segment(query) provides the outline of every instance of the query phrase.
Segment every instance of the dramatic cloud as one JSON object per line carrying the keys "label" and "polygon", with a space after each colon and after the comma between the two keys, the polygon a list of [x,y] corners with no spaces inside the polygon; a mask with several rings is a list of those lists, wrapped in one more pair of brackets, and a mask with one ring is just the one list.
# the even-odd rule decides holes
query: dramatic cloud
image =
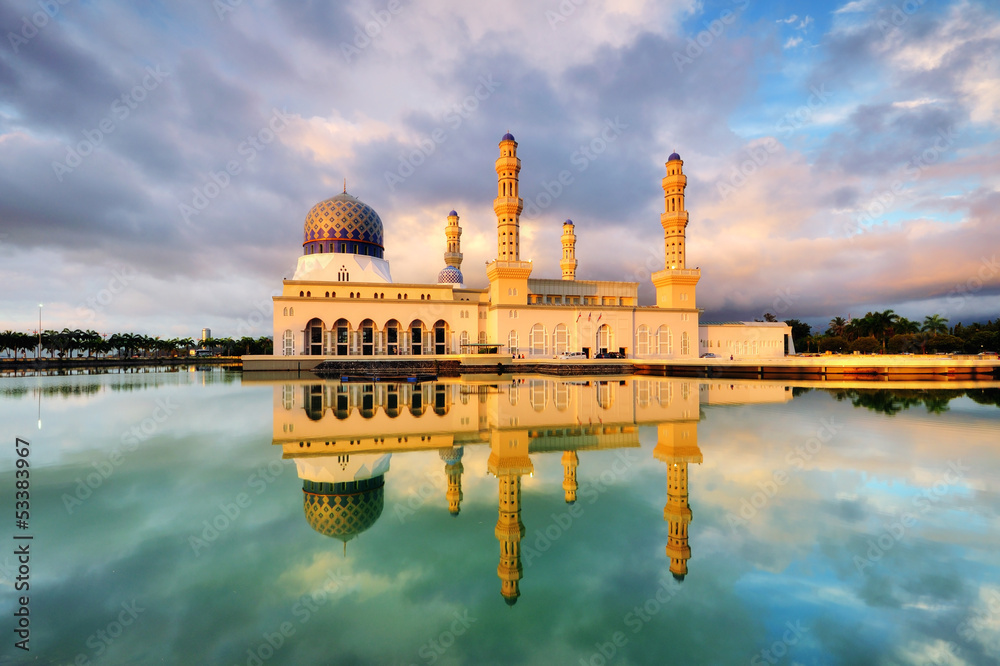
{"label": "dramatic cloud", "polygon": [[[523,248],[540,275],[557,275],[559,223],[569,217],[577,223],[581,278],[639,280],[643,303],[653,299],[646,267],[662,260],[661,180],[666,155],[680,151],[689,177],[689,261],[704,270],[698,300],[708,319],[760,317],[788,289],[797,296],[779,315],[822,323],[835,316],[889,306],[911,317],[939,311],[955,321],[997,316],[1000,275],[989,249],[997,247],[995,203],[1000,184],[1000,13],[992,2],[957,0],[941,4],[812,3],[793,14],[746,2],[519,2],[490,6],[360,0],[351,3],[181,2],[151,9],[118,2],[56,4],[48,15],[36,2],[21,0],[0,6],[0,279],[7,285],[0,327],[31,329],[43,301],[47,328],[80,327],[187,336],[206,325],[225,336],[280,288],[299,254],[301,224],[310,206],[344,188],[376,208],[386,225],[386,253],[397,281],[432,281],[442,263],[444,215],[454,207],[461,213],[467,283],[485,285],[481,264],[495,256],[495,144],[508,129],[518,138],[522,160]],[[98,313],[81,307],[120,270],[135,271],[127,289]],[[565,169],[574,177],[549,204],[551,185]],[[957,308],[948,295],[974,279]],[[578,158],[604,132],[600,151]]]}

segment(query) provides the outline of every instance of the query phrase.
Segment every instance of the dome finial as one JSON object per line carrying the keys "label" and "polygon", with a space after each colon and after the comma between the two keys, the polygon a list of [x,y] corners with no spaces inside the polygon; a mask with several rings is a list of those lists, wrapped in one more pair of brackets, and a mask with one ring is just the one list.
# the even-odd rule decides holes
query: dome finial
{"label": "dome finial", "polygon": [[343,191],[346,195],[346,176],[344,179]]}

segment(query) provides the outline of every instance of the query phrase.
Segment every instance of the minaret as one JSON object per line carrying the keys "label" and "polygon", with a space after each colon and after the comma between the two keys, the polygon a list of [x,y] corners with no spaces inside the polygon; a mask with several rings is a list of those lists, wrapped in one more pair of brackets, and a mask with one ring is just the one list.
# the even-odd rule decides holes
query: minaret
{"label": "minaret", "polygon": [[665,211],[661,216],[661,224],[664,230],[665,246],[665,261],[667,269],[685,269],[685,232],[688,221],[688,214],[685,208],[685,201],[686,177],[683,173],[683,162],[676,152],[670,155],[666,164],[667,175],[662,179],[661,183],[665,198]]}
{"label": "minaret", "polygon": [[666,554],[670,562],[669,569],[676,580],[682,581],[687,573],[687,563],[691,556],[691,551],[688,540],[688,527],[692,519],[692,513],[688,501],[688,463],[702,463],[703,457],[697,442],[697,423],[674,422],[658,425],[658,441],[654,451],[654,457],[667,465],[667,501],[664,507],[664,520],[669,523]]}
{"label": "minaret", "polygon": [[487,277],[490,282],[490,301],[492,305],[516,306],[528,304],[528,281],[531,271],[531,262],[520,260],[519,233],[519,216],[523,207],[523,201],[518,195],[518,175],[522,164],[517,155],[517,143],[511,133],[506,133],[499,143],[500,155],[495,164],[498,180],[498,195],[494,201],[494,210],[497,216],[497,259],[487,265]]}
{"label": "minaret", "polygon": [[445,449],[440,452],[440,456],[446,463],[445,471],[447,479],[447,487],[446,496],[451,516],[457,516],[460,511],[460,504],[463,498],[461,486],[461,479],[464,467],[461,461],[464,451],[463,447],[454,446],[450,449]]}
{"label": "minaret", "polygon": [[460,270],[463,257],[460,248],[460,241],[462,230],[459,224],[459,217],[456,211],[454,209],[449,213],[447,225],[445,229],[446,241],[446,250],[444,256],[445,264],[454,268]]}
{"label": "minaret", "polygon": [[445,266],[438,274],[438,284],[455,284],[461,287],[465,281],[460,269],[463,256],[460,250],[460,241],[462,230],[459,224],[459,217],[456,211],[452,210],[449,214],[447,224],[445,228],[446,244],[446,249],[444,254]]}
{"label": "minaret", "polygon": [[533,466],[528,454],[529,438],[527,431],[506,431],[494,430],[491,434],[491,451],[488,461],[488,471],[496,476],[499,482],[498,501],[498,520],[495,527],[495,535],[500,545],[500,555],[497,572],[501,582],[501,594],[508,605],[513,606],[520,595],[519,582],[522,576],[522,566],[520,556],[520,542],[525,533],[525,528],[521,520],[521,475],[533,473]]}
{"label": "minaret", "polygon": [[564,479],[562,485],[564,490],[566,503],[571,504],[575,503],[578,486],[577,479],[578,456],[576,451],[565,451],[561,459],[564,470]]}
{"label": "minaret", "polygon": [[519,261],[519,216],[523,208],[523,202],[518,193],[518,176],[521,166],[520,159],[516,157],[517,143],[511,133],[506,133],[499,144],[500,156],[494,165],[498,176],[498,195],[494,202],[494,209],[497,216],[498,251],[497,256],[498,261]]}
{"label": "minaret", "polygon": [[[685,199],[686,177],[683,173],[683,162],[676,152],[670,155],[665,165],[667,174],[661,181],[665,199],[665,209],[661,216],[661,224],[664,232],[665,268],[652,274],[651,278],[656,291],[656,307],[697,312],[695,300],[696,286],[700,278],[700,269],[686,269],[685,229],[688,223],[688,213],[685,207]],[[696,339],[696,326],[694,331],[688,332],[692,339]],[[690,317],[684,321],[695,321]]]}
{"label": "minaret", "polygon": [[567,219],[563,224],[563,231],[561,239],[562,243],[562,257],[560,264],[563,280],[575,280],[575,274],[578,263],[575,256],[575,245],[576,239],[575,232],[575,228],[572,220]]}

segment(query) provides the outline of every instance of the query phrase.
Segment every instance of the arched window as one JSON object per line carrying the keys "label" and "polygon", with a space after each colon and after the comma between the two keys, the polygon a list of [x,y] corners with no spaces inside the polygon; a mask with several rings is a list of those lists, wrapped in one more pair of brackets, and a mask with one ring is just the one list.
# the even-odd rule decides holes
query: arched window
{"label": "arched window", "polygon": [[617,382],[600,381],[597,386],[597,401],[599,406],[604,409],[610,409],[613,404],[614,398],[613,389],[613,385],[617,385]]}
{"label": "arched window", "polygon": [[511,330],[509,333],[507,342],[508,350],[511,354],[518,354],[518,335],[516,330]]}
{"label": "arched window", "polygon": [[689,335],[686,331],[682,332],[681,341],[681,355],[688,355],[690,352],[690,346]]}
{"label": "arched window", "polygon": [[561,323],[556,325],[553,331],[553,354],[558,355],[569,351],[569,335],[567,326]]}
{"label": "arched window", "polygon": [[539,412],[544,411],[547,400],[547,391],[546,389],[548,381],[544,380],[531,380],[529,387],[529,401],[533,409]]}
{"label": "arched window", "polygon": [[459,339],[459,352],[464,354],[471,353],[468,347],[469,343],[469,335],[468,331],[463,330],[460,334]]}
{"label": "arched window", "polygon": [[611,327],[606,324],[602,324],[598,329],[597,334],[597,343],[598,349],[606,351],[612,350],[614,343],[613,333]]}
{"label": "arched window", "polygon": [[546,334],[544,326],[537,322],[530,330],[529,341],[529,353],[532,355],[546,355]]}
{"label": "arched window", "polygon": [[293,333],[290,329],[286,329],[283,333],[283,355],[289,356],[290,355],[294,355],[294,337]]}
{"label": "arched window", "polygon": [[289,310],[289,316],[294,316],[294,307],[290,307]]}
{"label": "arched window", "polygon": [[286,307],[284,308],[283,309],[283,316],[288,316],[288,308]]}
{"label": "arched window", "polygon": [[649,354],[649,329],[644,323],[637,328],[636,335],[636,356],[645,356]]}
{"label": "arched window", "polygon": [[657,354],[662,355],[668,355],[672,354],[672,333],[668,327],[662,324],[657,330],[656,334]]}

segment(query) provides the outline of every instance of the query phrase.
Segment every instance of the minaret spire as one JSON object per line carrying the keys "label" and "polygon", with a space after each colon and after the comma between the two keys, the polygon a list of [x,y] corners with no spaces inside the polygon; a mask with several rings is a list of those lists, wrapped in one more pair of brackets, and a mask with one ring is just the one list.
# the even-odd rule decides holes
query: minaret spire
{"label": "minaret spire", "polygon": [[575,244],[576,240],[575,231],[575,227],[572,220],[567,219],[563,224],[563,233],[561,238],[562,244],[562,257],[560,264],[563,280],[575,280],[575,274],[578,263],[575,257]]}
{"label": "minaret spire", "polygon": [[661,183],[665,198],[665,210],[661,217],[661,224],[664,230],[665,254],[665,269],[685,269],[685,230],[688,223],[688,214],[685,208],[686,177],[683,173],[683,161],[675,151],[669,157],[666,167],[667,175],[663,178]]}
{"label": "minaret spire", "polygon": [[500,156],[496,161],[495,166],[498,177],[498,195],[494,202],[494,209],[497,216],[497,261],[519,261],[519,216],[523,208],[523,202],[518,193],[518,175],[522,164],[516,153],[518,143],[508,131],[499,144]]}
{"label": "minaret spire", "polygon": [[446,240],[446,250],[444,254],[445,264],[460,270],[463,257],[461,252],[460,241],[462,233],[462,229],[459,225],[459,217],[456,211],[454,209],[449,213],[447,225],[445,230]]}

